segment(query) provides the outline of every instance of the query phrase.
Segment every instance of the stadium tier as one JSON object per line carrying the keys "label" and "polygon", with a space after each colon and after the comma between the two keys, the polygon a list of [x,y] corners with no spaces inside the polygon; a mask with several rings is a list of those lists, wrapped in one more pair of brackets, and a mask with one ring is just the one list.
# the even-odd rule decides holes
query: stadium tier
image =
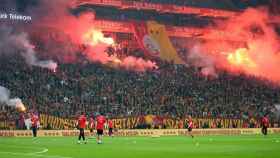
{"label": "stadium tier", "polygon": [[205,157],[226,158],[279,158],[280,126],[280,0],[0,0],[0,158],[92,158],[96,157],[105,158],[184,158],[188,157],[197,158]]}
{"label": "stadium tier", "polygon": [[76,2],[72,4],[72,7],[76,7],[90,5],[96,5],[105,6],[116,7],[119,9],[127,9],[148,10],[154,10],[161,13],[168,13],[189,14],[193,14],[198,16],[219,17],[229,18],[235,16],[239,15],[238,10],[232,11],[223,10],[219,9],[204,8],[200,7],[201,8],[195,7],[191,7],[190,5],[186,6],[169,4],[153,3],[153,1],[135,1],[115,0],[77,0]]}
{"label": "stadium tier", "polygon": [[[278,109],[280,94],[278,69],[279,57],[279,32],[278,15],[270,10],[261,8],[237,8],[234,2],[224,1],[221,8],[210,2],[193,1],[180,6],[178,1],[169,3],[162,1],[78,0],[58,3],[41,1],[37,2],[3,2],[4,7],[14,7],[19,13],[1,12],[0,31],[2,43],[0,47],[1,74],[0,79],[1,89],[1,128],[8,129],[25,128],[25,118],[30,118],[26,110],[30,113],[37,113],[42,116],[36,119],[42,123],[43,128],[52,129],[75,128],[76,114],[85,111],[87,116],[102,113],[113,118],[114,127],[123,128],[184,128],[190,114],[193,118],[193,128],[226,128],[261,127],[261,116],[269,113],[270,127],[277,127],[279,122]],[[25,19],[12,17],[31,17]],[[45,12],[51,8],[54,12]],[[176,22],[177,18],[185,20]]]}

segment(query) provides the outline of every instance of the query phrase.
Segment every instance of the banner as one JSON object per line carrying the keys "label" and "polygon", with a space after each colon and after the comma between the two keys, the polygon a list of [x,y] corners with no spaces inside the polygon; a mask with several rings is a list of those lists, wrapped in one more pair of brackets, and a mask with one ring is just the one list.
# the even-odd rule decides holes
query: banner
{"label": "banner", "polygon": [[[175,118],[165,117],[153,115],[147,115],[143,116],[128,117],[118,118],[112,118],[113,125],[115,129],[179,129],[186,128],[188,121],[186,117],[181,119]],[[248,122],[240,119],[230,119],[208,118],[193,118],[194,128],[248,128]],[[69,118],[62,118],[44,114],[41,114],[39,118],[40,124],[40,129],[59,129],[59,130],[63,129],[67,130],[70,129],[74,129],[76,126],[76,120]],[[15,121],[0,121],[0,129],[16,129]],[[250,127],[259,127],[259,122],[255,121],[255,126]]]}
{"label": "banner", "polygon": [[[142,116],[128,117],[117,118],[113,118],[112,120],[114,128],[119,129],[179,129],[186,128],[188,122],[187,118],[180,118],[182,119],[177,118],[165,117],[154,115],[146,115]],[[260,123],[256,120],[252,118],[252,119],[246,121],[239,119],[203,118],[193,118],[194,128],[247,128],[259,128]],[[66,118],[62,118],[48,115],[44,114],[41,114],[39,119],[40,123],[40,128],[43,129],[74,129],[76,126],[76,119]],[[12,121],[8,122],[0,122],[0,129],[16,129],[15,122]],[[250,125],[252,121],[253,120],[254,125]],[[274,126],[277,127],[279,126]]]}
{"label": "banner", "polygon": [[[163,117],[152,115],[149,115],[145,116],[134,117],[122,118],[118,118],[112,119],[114,127],[118,129],[132,129],[147,128],[170,129],[185,128],[187,124],[187,118],[180,119]],[[228,119],[198,118],[193,118],[194,128],[242,128],[243,126],[243,122],[245,121],[238,119]]]}
{"label": "banner", "polygon": [[[147,116],[130,117],[120,118],[116,118],[112,119],[113,124],[114,128],[119,129],[141,129],[149,128],[168,129],[185,128],[187,123],[187,118],[181,119],[170,118],[157,116],[153,115],[145,115]],[[243,126],[243,120],[237,119],[217,119],[197,118],[193,118],[194,126],[194,128],[242,128]],[[74,119],[65,119],[48,115],[42,114],[41,113],[40,118],[41,128],[46,129],[74,129],[75,127],[76,120]]]}
{"label": "banner", "polygon": [[135,35],[138,43],[140,47],[144,50],[145,54],[150,56],[157,57],[158,57],[165,61],[172,62],[176,64],[184,64],[183,60],[179,57],[168,36],[168,34],[164,25],[158,24],[157,22],[153,21],[148,21],[147,23],[141,22],[143,23],[135,23],[133,24],[134,32]]}
{"label": "banner", "polygon": [[71,119],[61,118],[53,116],[42,114],[40,116],[40,124],[41,128],[46,129],[74,129],[75,127],[76,120],[75,119]]}
{"label": "banner", "polygon": [[0,121],[0,129],[11,129],[9,130],[13,129],[16,129],[16,125],[14,121],[9,121],[3,120],[5,121]]}
{"label": "banner", "polygon": [[133,22],[132,24],[133,26],[131,27],[135,30],[133,31],[136,38],[136,40],[139,46],[144,52],[145,55],[148,56],[152,56],[154,57],[159,56],[159,48],[154,41],[147,41],[153,39],[150,39],[148,35],[148,31],[146,25],[146,23],[142,22]]}
{"label": "banner", "polygon": [[147,25],[149,36],[150,37],[158,44],[160,52],[160,58],[163,60],[177,64],[182,64],[184,63],[180,57],[178,55],[170,40],[166,30],[165,25],[158,24],[157,22],[153,21],[149,21],[148,20]]}

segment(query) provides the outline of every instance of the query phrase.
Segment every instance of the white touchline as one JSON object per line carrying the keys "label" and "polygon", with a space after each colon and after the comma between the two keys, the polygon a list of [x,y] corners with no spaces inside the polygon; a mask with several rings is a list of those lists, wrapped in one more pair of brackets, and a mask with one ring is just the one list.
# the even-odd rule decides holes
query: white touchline
{"label": "white touchline", "polygon": [[44,150],[37,152],[29,153],[32,154],[42,154],[48,152],[48,149],[46,148],[44,148]]}
{"label": "white touchline", "polygon": [[74,158],[72,157],[67,157],[56,155],[43,155],[28,153],[20,153],[10,152],[6,152],[0,151],[0,153],[6,154],[17,155],[33,156],[38,157],[53,158]]}
{"label": "white touchline", "polygon": [[[13,148],[22,149],[30,149],[39,150],[43,150],[46,148],[44,147],[38,147],[24,146],[20,146],[8,144],[6,145],[5,146]],[[20,144],[25,145],[27,143],[22,143]],[[19,144],[21,143],[17,143]]]}
{"label": "white touchline", "polygon": [[41,155],[39,154],[43,154],[49,151],[47,148],[40,148],[28,147],[20,146],[20,147],[13,145],[8,145],[6,146],[10,146],[14,148],[18,148],[31,149],[42,149],[42,151],[28,153],[24,153],[10,152],[0,151],[0,153],[3,153],[15,155],[29,155],[39,157],[54,158],[72,158],[74,157],[69,157],[57,155]]}
{"label": "white touchline", "polygon": [[21,147],[23,146],[19,147],[12,145],[6,145],[9,146],[13,146],[11,147],[16,148],[29,149],[43,149],[41,151],[29,153],[23,153],[26,154],[31,154],[29,155],[36,154],[40,154],[48,152],[48,149],[46,148],[41,148],[27,147]]}

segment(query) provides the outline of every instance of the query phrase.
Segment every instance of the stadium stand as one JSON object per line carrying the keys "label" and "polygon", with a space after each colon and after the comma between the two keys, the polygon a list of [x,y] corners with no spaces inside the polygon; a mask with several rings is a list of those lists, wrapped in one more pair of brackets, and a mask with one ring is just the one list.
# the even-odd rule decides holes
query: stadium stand
{"label": "stadium stand", "polygon": [[[85,109],[90,115],[96,112],[103,112],[107,115],[112,117],[133,116],[152,114],[157,115],[163,115],[173,117],[181,117],[187,115],[191,115],[194,117],[204,117],[237,118],[247,120],[251,118],[259,118],[265,113],[269,113],[273,123],[276,122],[273,112],[275,109],[273,103],[277,102],[280,97],[280,88],[267,81],[247,75],[231,75],[225,72],[220,74],[218,78],[206,78],[200,75],[198,71],[192,68],[187,68],[177,65],[162,63],[159,69],[152,72],[138,73],[113,69],[99,64],[61,64],[59,68],[58,72],[54,73],[43,69],[25,66],[19,56],[13,59],[1,59],[0,84],[4,85],[8,88],[12,87],[12,95],[20,97],[32,112],[33,109],[38,112],[66,118],[74,118],[78,112]],[[11,108],[5,107],[1,114],[1,120],[10,120],[15,118],[19,119],[19,114]]]}

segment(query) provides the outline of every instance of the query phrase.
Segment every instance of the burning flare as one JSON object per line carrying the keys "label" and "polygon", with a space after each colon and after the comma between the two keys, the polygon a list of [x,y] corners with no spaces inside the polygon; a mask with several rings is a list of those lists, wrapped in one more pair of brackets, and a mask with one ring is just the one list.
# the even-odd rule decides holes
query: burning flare
{"label": "burning flare", "polygon": [[244,48],[239,48],[233,53],[229,53],[227,57],[228,62],[232,65],[235,66],[242,68],[256,68],[257,66],[257,65],[251,58],[249,54],[249,53],[248,49]]}
{"label": "burning flare", "polygon": [[13,98],[15,99],[11,99],[8,101],[8,105],[11,106],[15,106],[16,109],[22,112],[25,112],[26,110],[26,108],[22,102],[21,99],[17,98]]}
{"label": "burning flare", "polygon": [[10,96],[10,92],[7,88],[0,86],[0,103],[4,103],[4,105],[8,105],[9,106],[14,107],[19,110],[24,112],[26,109],[20,98],[12,98],[11,100]]}
{"label": "burning flare", "polygon": [[88,58],[92,61],[100,62],[100,63],[109,65],[110,66],[118,68],[122,68],[126,70],[133,70],[139,72],[143,72],[147,70],[151,70],[156,69],[158,68],[155,62],[153,62],[149,60],[147,61],[141,58],[138,58],[133,56],[129,56],[122,58],[120,58],[116,55],[109,55],[106,51],[107,48],[115,44],[114,39],[109,37],[104,37],[104,35],[101,31],[93,29],[89,29],[82,37],[83,40],[85,45],[89,47],[87,49],[85,52]]}
{"label": "burning flare", "polygon": [[108,37],[108,38],[103,36],[105,35],[100,31],[94,29],[90,29],[89,31],[84,34],[83,38],[85,42],[85,44],[93,46],[95,46],[101,43],[109,45],[113,45],[114,43],[114,42],[113,38]]}

